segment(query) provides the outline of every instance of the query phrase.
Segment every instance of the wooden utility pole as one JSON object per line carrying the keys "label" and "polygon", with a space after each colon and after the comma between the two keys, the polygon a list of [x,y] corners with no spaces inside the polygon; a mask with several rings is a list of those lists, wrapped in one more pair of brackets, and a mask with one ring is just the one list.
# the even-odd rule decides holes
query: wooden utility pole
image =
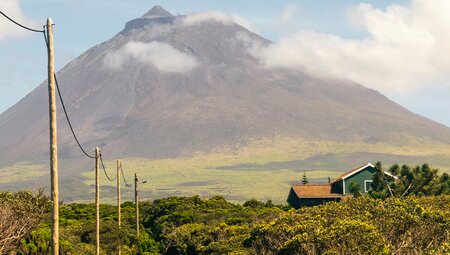
{"label": "wooden utility pole", "polygon": [[[121,225],[121,199],[120,180],[120,173],[121,163],[118,159],[117,162],[117,177],[116,175],[117,181],[117,198],[118,216],[118,225],[120,231]],[[121,255],[121,244],[119,243],[118,251],[118,255]]]}
{"label": "wooden utility pole", "polygon": [[137,241],[139,238],[139,209],[138,192],[138,180],[137,173],[135,173],[135,210],[136,228],[136,235]]}
{"label": "wooden utility pole", "polygon": [[55,89],[54,66],[54,58],[53,35],[53,25],[52,20],[48,17],[46,29],[47,30],[48,70],[48,82],[49,104],[49,115],[50,137],[50,165],[51,187],[51,197],[53,205],[51,229],[52,239],[51,241],[52,245],[52,255],[59,255],[59,202],[58,179],[58,159],[57,136],[56,102]]}
{"label": "wooden utility pole", "polygon": [[96,208],[96,218],[95,216],[96,222],[96,255],[100,255],[100,227],[99,206],[100,199],[99,194],[99,159],[100,155],[98,147],[95,147],[95,192],[96,196],[95,200]]}

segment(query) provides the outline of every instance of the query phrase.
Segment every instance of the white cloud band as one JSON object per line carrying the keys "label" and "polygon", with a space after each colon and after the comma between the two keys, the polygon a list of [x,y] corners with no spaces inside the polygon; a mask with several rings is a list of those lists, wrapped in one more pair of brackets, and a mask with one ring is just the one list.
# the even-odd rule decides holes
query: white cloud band
{"label": "white cloud band", "polygon": [[122,69],[128,61],[136,61],[153,67],[162,73],[186,73],[191,71],[196,68],[199,64],[195,57],[184,53],[166,43],[158,42],[154,41],[149,43],[137,42],[133,41],[126,44],[124,47],[105,56],[104,63],[108,69],[117,70]]}
{"label": "white cloud band", "polygon": [[361,4],[353,10],[351,19],[367,31],[368,36],[361,39],[347,39],[336,35],[319,33],[304,30],[283,38],[279,42],[264,48],[252,51],[266,67],[299,68],[320,76],[329,76],[346,78],[379,90],[389,95],[419,91],[430,86],[450,87],[450,16],[448,12],[450,8],[450,0],[413,0],[410,7],[391,5],[384,10],[378,9],[368,4]]}
{"label": "white cloud band", "polygon": [[256,33],[260,31],[246,19],[236,15],[229,15],[222,12],[215,11],[211,11],[207,12],[196,13],[188,15],[182,20],[181,24],[184,26],[192,26],[199,25],[205,22],[210,21],[214,21],[220,23],[224,25],[231,25],[235,23],[247,29]]}

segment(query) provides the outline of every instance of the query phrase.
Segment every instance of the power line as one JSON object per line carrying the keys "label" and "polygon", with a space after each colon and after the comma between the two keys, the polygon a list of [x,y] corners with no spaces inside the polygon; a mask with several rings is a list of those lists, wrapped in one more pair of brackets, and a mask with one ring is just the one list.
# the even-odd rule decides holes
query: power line
{"label": "power line", "polygon": [[[86,151],[81,145],[75,133],[73,128],[69,117],[60,91],[59,84],[55,73],[54,72],[54,77],[59,97],[64,113],[72,134],[78,146],[83,153],[88,157],[93,159],[97,157],[90,155],[86,152]],[[43,33],[44,38],[46,46],[48,47],[48,43],[49,44],[47,39],[45,29],[45,25],[43,30],[39,30],[28,27],[17,22],[1,11],[0,10],[0,14],[1,14],[13,23],[27,30],[34,32]],[[106,169],[103,162],[102,156],[101,154],[99,155],[103,170],[108,180],[113,181],[115,179],[111,179],[108,175],[106,171]],[[130,186],[126,181],[124,176],[123,173],[122,166],[121,168],[122,176],[126,185],[126,186]]]}
{"label": "power line", "polygon": [[[95,158],[95,156],[89,155],[84,149],[81,145],[75,133],[70,120],[67,113],[64,102],[62,97],[56,75],[55,73],[54,76],[58,93],[67,121],[73,135],[73,136],[82,152],[88,157],[91,158]],[[19,23],[11,18],[7,15],[1,11],[0,10],[0,14],[1,14],[9,20],[15,24],[25,29],[30,31],[35,32],[43,33],[45,42],[48,48],[48,41],[47,41],[45,29],[41,30],[30,28]]]}
{"label": "power line", "polygon": [[[54,75],[56,86],[60,100],[65,116],[69,126],[74,138],[77,143],[77,144],[80,149],[87,157],[91,158],[95,158],[95,156],[89,155],[84,149],[81,145],[75,133],[71,123],[70,119],[66,110],[64,102],[62,98],[60,90],[58,81],[55,73]],[[106,166],[105,168],[104,163],[102,158],[102,154],[99,155],[102,167],[105,174],[105,175],[109,181],[113,181],[115,180],[115,176],[114,178],[110,178],[107,173],[106,170]]]}
{"label": "power line", "polygon": [[[81,145],[75,133],[70,120],[67,112],[65,106],[60,90],[58,81],[55,72],[54,75],[56,86],[60,100],[66,118],[71,131],[74,138],[78,146],[83,153],[88,157],[94,159],[95,157],[96,156],[89,155],[84,149]],[[19,23],[11,18],[1,11],[0,10],[0,14],[1,14],[9,20],[15,24],[25,29],[30,31],[35,32],[43,33],[45,42],[48,48],[48,43],[46,35],[45,29],[41,30],[30,28]]]}
{"label": "power line", "polygon": [[126,186],[127,187],[131,187],[131,185],[127,183],[127,182],[124,175],[122,167],[122,164],[120,164],[120,169],[122,177]]}
{"label": "power line", "polygon": [[[56,73],[54,73],[54,77],[56,85],[57,90],[62,107],[67,121],[72,134],[78,146],[83,153],[89,158],[95,159],[95,156],[89,155],[86,151],[81,145],[75,133],[73,128],[69,117],[64,103],[63,98],[61,94],[59,84],[56,75]],[[45,30],[43,30],[44,38],[45,42],[48,48],[48,43]]]}
{"label": "power line", "polygon": [[75,133],[71,123],[70,119],[66,110],[64,102],[62,98],[60,90],[58,81],[56,77],[56,74],[54,74],[55,82],[56,82],[56,86],[60,100],[63,110],[69,126],[74,138],[78,145],[78,146],[83,153],[88,157],[94,159],[95,157],[96,156],[89,155],[84,149],[81,145]]}
{"label": "power line", "polygon": [[[67,113],[64,102],[62,97],[57,79],[56,74],[54,74],[55,82],[56,82],[56,86],[60,100],[61,103],[69,126],[73,135],[74,139],[76,140],[77,144],[81,150],[87,157],[95,159],[95,156],[89,155],[84,149],[81,145],[75,133],[70,120]],[[35,32],[43,33],[45,42],[48,47],[48,41],[47,41],[45,29],[41,30],[30,28],[19,23],[11,18],[1,11],[0,10],[0,14],[1,14],[9,20],[15,24],[25,29],[30,31]]]}
{"label": "power line", "polygon": [[101,152],[99,156],[101,164],[106,177],[107,177],[108,180],[112,182],[113,181],[115,180],[115,176],[114,178],[110,178],[107,173],[106,171],[106,167],[104,165],[102,157],[102,156]]}
{"label": "power line", "polygon": [[42,26],[44,27],[43,34],[46,46],[47,46],[47,50],[49,45],[49,43],[48,45],[46,30],[45,29],[46,25]]}
{"label": "power line", "polygon": [[15,24],[25,29],[33,32],[38,32],[43,33],[46,31],[44,30],[38,30],[31,28],[30,28],[19,23],[11,18],[1,11],[0,10],[0,14],[1,14],[9,20]]}

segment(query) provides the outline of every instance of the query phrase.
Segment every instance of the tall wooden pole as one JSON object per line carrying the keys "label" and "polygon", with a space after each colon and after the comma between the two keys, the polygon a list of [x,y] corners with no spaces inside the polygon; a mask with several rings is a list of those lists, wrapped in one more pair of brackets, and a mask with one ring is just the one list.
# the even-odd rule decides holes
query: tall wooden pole
{"label": "tall wooden pole", "polygon": [[59,200],[58,177],[58,168],[57,129],[56,106],[55,86],[54,69],[54,58],[53,35],[53,25],[52,20],[48,17],[46,29],[47,30],[48,54],[48,82],[49,104],[49,115],[50,137],[50,165],[51,187],[51,197],[53,204],[51,229],[52,239],[51,241],[52,245],[52,255],[59,255]]}
{"label": "tall wooden pole", "polygon": [[139,209],[138,192],[138,180],[137,173],[135,173],[135,210],[136,228],[136,235],[137,241],[139,238]]}
{"label": "tall wooden pole", "polygon": [[100,226],[99,207],[99,199],[100,201],[99,194],[99,148],[95,146],[95,192],[96,196],[95,200],[96,208],[96,218],[95,216],[96,222],[96,255],[100,255]]}
{"label": "tall wooden pole", "polygon": [[[117,181],[117,198],[118,216],[118,224],[119,230],[121,227],[121,198],[120,177],[120,171],[119,167],[121,167],[121,163],[118,159],[117,161],[117,177],[116,175]],[[119,243],[118,251],[118,255],[121,255],[121,244]]]}

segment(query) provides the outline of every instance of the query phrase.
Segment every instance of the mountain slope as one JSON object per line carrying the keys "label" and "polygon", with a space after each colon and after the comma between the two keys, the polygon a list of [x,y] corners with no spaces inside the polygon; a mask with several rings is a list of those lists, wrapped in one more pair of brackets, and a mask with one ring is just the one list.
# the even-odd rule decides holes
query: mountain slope
{"label": "mountain slope", "polygon": [[[375,91],[349,81],[325,79],[294,70],[263,68],[252,53],[252,44],[267,45],[271,42],[230,21],[204,19],[194,20],[189,16],[174,16],[157,5],[142,17],[128,22],[123,30],[111,39],[88,50],[57,73],[66,106],[76,131],[84,146],[89,149],[99,146],[108,158],[140,157],[152,159],[173,158],[192,155],[199,151],[205,153],[222,149],[245,147],[251,141],[279,136],[305,139],[313,141],[332,141],[342,143],[390,144],[394,146],[400,146],[419,141],[447,145],[450,141],[450,128],[418,115],[414,114]],[[48,119],[46,81],[15,105],[0,115],[0,165],[5,166],[18,162],[46,163],[48,156]],[[63,176],[77,174],[86,169],[81,156],[68,129],[59,106],[58,120],[60,157],[63,161]]]}

